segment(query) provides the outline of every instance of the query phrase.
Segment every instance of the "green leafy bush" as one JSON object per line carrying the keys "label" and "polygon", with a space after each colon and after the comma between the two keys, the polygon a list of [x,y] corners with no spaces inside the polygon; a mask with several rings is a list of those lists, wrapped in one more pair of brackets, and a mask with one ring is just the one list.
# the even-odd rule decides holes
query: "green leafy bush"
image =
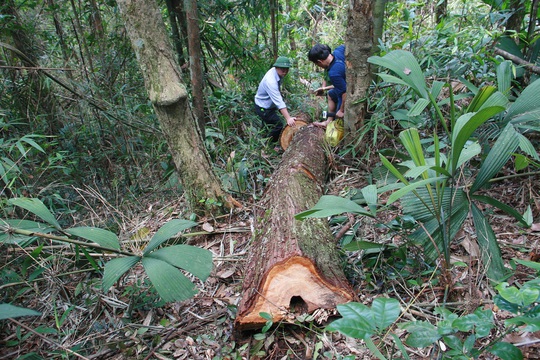
{"label": "green leafy bush", "polygon": [[[23,208],[40,219],[45,223],[28,220],[8,220],[0,219],[0,228],[4,234],[0,235],[0,242],[26,245],[40,238],[45,238],[53,241],[72,244],[84,248],[90,248],[119,254],[120,256],[105,263],[102,284],[102,288],[105,292],[128,271],[140,262],[145,270],[152,284],[158,293],[165,302],[182,301],[194,296],[197,292],[196,287],[182,271],[187,271],[203,281],[207,279],[212,269],[212,254],[208,250],[184,244],[167,246],[162,247],[170,238],[198,224],[188,220],[176,219],[170,220],[161,227],[142,250],[140,254],[131,253],[121,249],[117,235],[107,230],[93,227],[84,227],[62,228],[54,216],[39,199],[31,198],[15,198],[8,201],[10,205]],[[63,235],[55,235],[56,232]]]}

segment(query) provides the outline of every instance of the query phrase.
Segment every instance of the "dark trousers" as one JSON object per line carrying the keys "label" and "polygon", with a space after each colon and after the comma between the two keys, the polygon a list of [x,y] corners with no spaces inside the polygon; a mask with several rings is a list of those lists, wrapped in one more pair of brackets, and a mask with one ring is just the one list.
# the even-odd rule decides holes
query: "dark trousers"
{"label": "dark trousers", "polygon": [[277,142],[279,139],[282,130],[284,126],[284,122],[278,114],[278,109],[276,108],[265,109],[255,105],[255,112],[261,119],[268,129],[267,136],[270,137],[272,142]]}

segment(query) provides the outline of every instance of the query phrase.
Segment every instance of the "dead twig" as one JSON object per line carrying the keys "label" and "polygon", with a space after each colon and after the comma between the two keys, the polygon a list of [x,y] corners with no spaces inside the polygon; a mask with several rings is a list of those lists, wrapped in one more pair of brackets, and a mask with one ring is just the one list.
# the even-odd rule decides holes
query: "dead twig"
{"label": "dead twig", "polygon": [[19,326],[23,328],[42,339],[46,342],[65,351],[70,354],[75,356],[81,359],[88,360],[90,360],[89,359],[66,347],[56,342],[37,332],[33,329],[18,321],[12,318],[8,319],[13,322]]}

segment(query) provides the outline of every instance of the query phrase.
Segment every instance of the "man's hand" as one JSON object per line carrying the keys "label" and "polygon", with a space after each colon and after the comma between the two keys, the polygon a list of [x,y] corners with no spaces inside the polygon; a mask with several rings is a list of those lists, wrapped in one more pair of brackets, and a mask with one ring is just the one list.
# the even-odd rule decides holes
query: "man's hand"
{"label": "man's hand", "polygon": [[287,120],[287,125],[294,128],[295,124],[296,117],[289,117]]}
{"label": "man's hand", "polygon": [[338,112],[336,114],[336,118],[343,118],[344,116],[344,112],[342,110],[338,110]]}
{"label": "man's hand", "polygon": [[317,96],[323,96],[326,90],[326,89],[322,87],[320,88],[319,88],[313,91],[313,93]]}

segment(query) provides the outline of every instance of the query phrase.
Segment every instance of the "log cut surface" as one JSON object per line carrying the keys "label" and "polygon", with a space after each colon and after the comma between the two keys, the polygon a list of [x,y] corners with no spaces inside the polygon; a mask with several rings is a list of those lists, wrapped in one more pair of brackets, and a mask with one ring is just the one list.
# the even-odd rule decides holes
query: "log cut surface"
{"label": "log cut surface", "polygon": [[353,291],[343,272],[342,263],[332,234],[326,219],[317,219],[295,220],[295,215],[314,206],[321,196],[328,165],[323,145],[324,130],[306,125],[297,132],[270,181],[268,187],[255,212],[255,235],[244,273],[242,296],[235,323],[236,330],[245,330],[263,327],[267,320],[260,316],[261,311],[271,314],[274,323],[294,319],[295,315],[311,313],[318,309],[334,309],[337,304],[348,302],[354,299]]}

